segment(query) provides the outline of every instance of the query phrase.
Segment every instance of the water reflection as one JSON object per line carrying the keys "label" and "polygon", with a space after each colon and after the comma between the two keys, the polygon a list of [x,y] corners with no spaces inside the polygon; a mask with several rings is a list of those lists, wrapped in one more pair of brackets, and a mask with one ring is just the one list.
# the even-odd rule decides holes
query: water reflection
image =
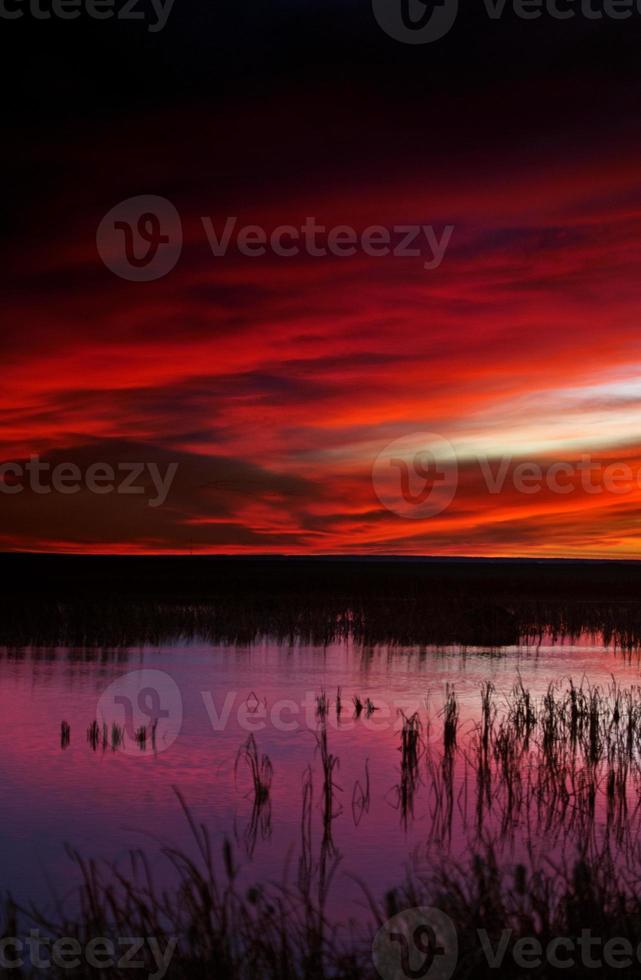
{"label": "water reflection", "polygon": [[[593,855],[607,851],[623,862],[638,850],[638,810],[641,797],[641,693],[637,660],[623,657],[584,635],[562,644],[545,635],[535,642],[499,649],[367,647],[348,641],[316,646],[262,642],[243,647],[188,643],[168,647],[121,650],[92,659],[76,649],[2,651],[0,698],[0,781],[4,788],[2,853],[5,885],[24,898],[51,901],[50,882],[72,882],[63,846],[67,840],[86,854],[120,861],[131,847],[157,848],[159,839],[189,848],[189,831],[173,790],[177,787],[197,824],[204,824],[215,843],[233,842],[242,881],[276,881],[292,873],[303,888],[317,887],[323,901],[332,882],[341,881],[333,906],[336,914],[353,914],[363,903],[363,886],[376,895],[397,885],[408,865],[420,870],[440,855],[463,856],[475,842],[492,843],[500,860],[547,859],[577,850]],[[167,747],[149,734],[141,745],[126,731],[105,730],[95,712],[105,689],[125,673],[137,668],[165,672],[180,692],[183,719],[176,739]]]}

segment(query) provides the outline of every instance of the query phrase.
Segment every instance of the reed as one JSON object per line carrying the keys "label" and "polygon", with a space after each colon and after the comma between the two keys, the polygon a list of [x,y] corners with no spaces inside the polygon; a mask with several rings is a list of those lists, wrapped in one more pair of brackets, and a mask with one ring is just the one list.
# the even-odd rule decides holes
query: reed
{"label": "reed", "polygon": [[[362,923],[358,930],[330,928],[328,913],[336,886],[330,875],[326,891],[314,896],[320,870],[311,853],[311,797],[308,791],[302,814],[308,864],[305,877],[293,886],[287,883],[240,885],[237,859],[230,841],[224,841],[218,858],[206,829],[197,823],[179,795],[195,843],[189,853],[167,845],[160,854],[175,883],[158,889],[149,857],[142,851],[131,852],[128,868],[97,863],[69,849],[81,881],[77,898],[69,907],[59,902],[51,914],[7,900],[2,911],[2,936],[15,936],[35,925],[53,937],[75,938],[83,949],[93,937],[154,936],[160,950],[172,949],[166,980],[201,979],[213,976],[234,980],[380,980],[372,956],[372,939],[387,918],[409,909],[434,908],[448,915],[457,933],[458,954],[451,971],[452,980],[496,978],[497,969],[483,952],[480,935],[503,953],[499,976],[514,980],[522,978],[523,970],[515,956],[520,940],[535,941],[545,948],[560,936],[577,950],[586,931],[601,945],[591,952],[599,958],[607,942],[624,937],[634,951],[641,941],[641,858],[638,853],[624,873],[614,867],[606,851],[593,860],[576,854],[557,867],[534,867],[530,861],[503,867],[490,843],[459,864],[445,857],[432,861],[428,871],[409,874],[384,894],[376,895],[363,889]],[[619,956],[600,963],[598,977],[634,977],[634,969],[622,970]],[[73,976],[95,980],[95,971],[81,960]],[[48,975],[61,980],[69,971],[53,962]],[[531,973],[535,977],[555,977],[558,972],[546,966]],[[145,947],[144,976],[154,972],[154,963]],[[122,976],[116,969],[100,974],[107,978]],[[20,976],[37,976],[26,968]],[[557,975],[584,975],[579,970]]]}
{"label": "reed", "polygon": [[246,742],[242,745],[237,754],[234,769],[236,776],[241,761],[245,761],[250,773],[254,800],[260,804],[265,803],[269,797],[273,776],[273,768],[270,758],[265,754],[259,755],[257,745],[253,734],[250,734]]}
{"label": "reed", "polygon": [[[112,751],[116,751],[124,745],[125,737],[125,728],[117,723],[113,721],[110,731],[110,743]],[[140,743],[141,732],[139,728],[134,734],[135,741]]]}
{"label": "reed", "polygon": [[[75,855],[83,876],[81,899],[55,921],[34,910],[7,908],[7,922],[18,914],[46,923],[55,934],[69,936],[115,935],[125,927],[164,939],[176,934],[179,944],[168,977],[220,975],[241,980],[256,976],[294,980],[351,980],[376,976],[367,946],[378,924],[395,911],[418,906],[441,907],[456,923],[461,953],[454,977],[495,977],[479,954],[478,929],[486,929],[496,945],[504,929],[509,930],[508,953],[520,937],[536,938],[544,945],[557,936],[578,937],[587,927],[604,940],[622,936],[641,943],[641,686],[622,687],[615,679],[604,687],[570,681],[551,685],[537,698],[519,681],[500,699],[491,684],[482,684],[477,725],[467,730],[461,726],[456,691],[448,685],[431,749],[427,751],[426,734],[436,722],[429,708],[400,716],[399,750],[400,776],[395,791],[403,823],[413,820],[419,792],[426,797],[420,812],[432,860],[430,873],[417,872],[383,896],[366,896],[371,915],[363,942],[330,927],[332,893],[340,855],[334,839],[334,822],[341,812],[337,779],[340,761],[329,745],[327,718],[320,720],[315,745],[320,762],[320,834],[315,834],[315,789],[312,765],[306,768],[301,788],[300,854],[294,883],[239,885],[239,863],[232,843],[226,842],[217,861],[205,829],[196,825],[179,795],[196,841],[198,860],[174,848],[163,851],[178,880],[156,892],[143,854],[134,855],[129,874],[120,867],[108,871]],[[257,839],[271,833],[272,764],[251,735],[236,754],[235,771],[245,764],[251,780],[252,814],[241,842],[251,857]],[[377,802],[380,777],[367,766],[351,791],[354,824],[366,820]],[[534,855],[542,839],[555,861],[535,863],[533,857],[514,867],[512,844],[517,827],[521,853]],[[472,858],[459,864],[446,857],[456,821],[458,834],[466,839]],[[91,748],[113,744],[113,732],[93,721],[86,734]],[[513,959],[507,956],[500,976],[518,977]],[[626,976],[603,967],[598,976]]]}
{"label": "reed", "polygon": [[100,727],[95,719],[94,719],[87,730],[87,740],[93,750],[96,750],[100,742]]}
{"label": "reed", "polygon": [[316,696],[316,718],[323,721],[327,718],[329,711],[329,699],[325,690],[322,690],[320,695]]}
{"label": "reed", "polygon": [[636,656],[641,649],[641,569],[634,565],[542,564],[499,562],[460,563],[280,560],[160,559],[42,560],[34,556],[3,556],[8,586],[0,601],[2,641],[8,649],[66,646],[81,658],[120,657],[127,648],[193,638],[215,643],[250,643],[261,637],[322,644],[349,638],[359,645],[466,644],[495,649],[520,642],[537,644],[547,635],[566,640],[585,633],[601,638],[622,656]]}
{"label": "reed", "polygon": [[418,711],[408,717],[401,710],[400,715],[402,719],[401,742],[400,748],[401,754],[401,768],[404,770],[416,771],[418,767],[420,757],[423,749],[422,744],[422,732],[423,728]]}
{"label": "reed", "polygon": [[365,703],[365,709],[366,717],[369,718],[371,717],[373,713],[379,710],[374,704],[368,696]]}
{"label": "reed", "polygon": [[448,753],[452,752],[456,746],[459,720],[459,709],[455,691],[448,683],[446,690],[446,699],[443,711],[444,718],[443,733],[443,743],[445,752]]}
{"label": "reed", "polygon": [[60,734],[60,743],[61,749],[65,749],[69,746],[70,742],[71,731],[70,724],[65,720],[61,721]]}

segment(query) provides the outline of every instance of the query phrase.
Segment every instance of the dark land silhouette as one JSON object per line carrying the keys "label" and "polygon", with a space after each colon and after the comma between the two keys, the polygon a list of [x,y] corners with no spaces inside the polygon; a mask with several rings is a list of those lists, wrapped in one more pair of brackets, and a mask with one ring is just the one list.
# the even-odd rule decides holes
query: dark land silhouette
{"label": "dark land silhouette", "polygon": [[641,645],[641,562],[492,559],[463,559],[232,557],[121,557],[6,554],[0,557],[5,585],[1,600],[0,644],[10,645],[127,646],[196,636],[214,642],[249,642],[261,635],[323,644],[347,636],[365,644],[456,644],[503,646],[526,640],[535,642],[548,632],[558,637],[573,637],[586,632],[602,635],[604,642],[630,651]]}

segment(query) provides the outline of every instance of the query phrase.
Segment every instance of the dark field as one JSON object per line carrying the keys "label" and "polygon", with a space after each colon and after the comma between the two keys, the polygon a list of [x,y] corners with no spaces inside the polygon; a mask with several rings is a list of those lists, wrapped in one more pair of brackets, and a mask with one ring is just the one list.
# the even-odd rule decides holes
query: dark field
{"label": "dark field", "polygon": [[641,562],[564,561],[244,558],[192,557],[97,557],[6,555],[0,558],[5,584],[1,601],[0,642],[9,645],[123,646],[198,636],[215,642],[248,642],[259,636],[329,642],[347,635],[364,644],[429,644],[508,645],[549,632],[558,637],[595,633],[626,651],[641,644]]}

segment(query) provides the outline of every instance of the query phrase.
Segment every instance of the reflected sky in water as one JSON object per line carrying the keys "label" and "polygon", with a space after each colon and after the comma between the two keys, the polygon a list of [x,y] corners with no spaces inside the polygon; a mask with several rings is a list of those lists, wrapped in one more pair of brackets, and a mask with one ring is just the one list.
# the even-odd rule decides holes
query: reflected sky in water
{"label": "reflected sky in water", "polygon": [[[197,820],[207,826],[218,853],[225,837],[233,842],[243,882],[295,880],[301,851],[302,784],[309,766],[312,773],[312,854],[316,862],[322,837],[322,779],[315,697],[324,689],[330,702],[327,724],[328,748],[340,760],[334,779],[333,856],[339,860],[333,887],[335,911],[358,916],[365,899],[355,876],[376,895],[399,883],[408,864],[427,868],[434,853],[463,854],[471,828],[463,812],[475,782],[466,756],[466,745],[480,716],[481,684],[493,682],[498,706],[519,677],[536,696],[542,696],[550,683],[570,677],[608,687],[613,673],[624,688],[639,683],[639,664],[605,648],[593,637],[555,645],[549,638],[534,646],[491,651],[475,649],[368,649],[342,642],[325,648],[278,645],[267,641],[248,647],[215,647],[194,643],[88,659],[80,650],[3,651],[0,667],[0,784],[3,788],[1,844],[3,886],[22,900],[35,899],[41,906],[72,893],[77,874],[63,847],[67,842],[86,855],[124,863],[130,848],[143,847],[150,855],[159,882],[170,877],[159,851],[165,842],[192,849],[189,829],[174,792],[177,787]],[[125,750],[92,749],[85,736],[104,691],[124,674],[143,668],[165,672],[175,683],[181,703],[182,723],[174,742],[140,750],[129,738]],[[428,769],[422,765],[412,811],[403,818],[400,802],[400,714],[419,711],[434,753],[440,753],[443,703],[447,685],[454,686],[460,709],[459,749],[455,763],[456,793],[451,837],[439,841],[430,802]],[[236,768],[237,751],[252,731],[260,753],[269,755],[274,771],[269,811],[252,827],[252,795],[248,768],[242,760]],[[354,719],[353,696],[370,701],[378,710]],[[505,848],[505,858],[517,856],[524,843],[519,828]],[[61,749],[60,725],[64,718],[71,726],[70,746]],[[340,687],[342,710],[337,722],[335,698]],[[369,800],[363,802],[369,774]]]}

